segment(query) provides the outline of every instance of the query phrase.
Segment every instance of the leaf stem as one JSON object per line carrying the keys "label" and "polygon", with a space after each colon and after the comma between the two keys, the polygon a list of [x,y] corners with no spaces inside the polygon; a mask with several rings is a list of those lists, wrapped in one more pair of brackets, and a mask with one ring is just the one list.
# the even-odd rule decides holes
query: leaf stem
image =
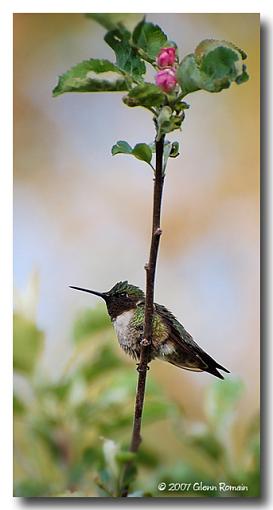
{"label": "leaf stem", "polygon": [[[154,290],[156,267],[160,238],[162,231],[160,227],[161,209],[162,197],[164,181],[163,156],[164,144],[164,134],[159,140],[155,142],[156,156],[156,163],[154,183],[153,202],[153,208],[152,231],[149,260],[145,266],[146,274],[146,297],[145,302],[144,333],[141,347],[140,360],[137,369],[139,374],[137,388],[135,406],[135,411],[130,451],[135,453],[138,451],[141,441],[141,428],[145,394],[147,371],[150,369],[148,365],[151,360],[150,356],[152,339],[153,327],[154,295]],[[132,463],[128,463],[125,468],[123,480],[124,482],[121,493],[122,497],[127,497],[129,488],[127,477]]]}

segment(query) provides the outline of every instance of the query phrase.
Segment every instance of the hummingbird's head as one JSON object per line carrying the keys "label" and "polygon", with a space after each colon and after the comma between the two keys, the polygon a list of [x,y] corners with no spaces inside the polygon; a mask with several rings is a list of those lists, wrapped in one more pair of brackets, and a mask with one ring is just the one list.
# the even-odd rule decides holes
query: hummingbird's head
{"label": "hummingbird's head", "polygon": [[124,312],[132,309],[136,307],[139,302],[143,301],[145,296],[143,291],[137,287],[128,283],[128,281],[123,281],[116,284],[107,292],[99,292],[87,289],[71,286],[72,288],[93,294],[103,298],[105,300],[109,314],[112,320],[119,315]]}

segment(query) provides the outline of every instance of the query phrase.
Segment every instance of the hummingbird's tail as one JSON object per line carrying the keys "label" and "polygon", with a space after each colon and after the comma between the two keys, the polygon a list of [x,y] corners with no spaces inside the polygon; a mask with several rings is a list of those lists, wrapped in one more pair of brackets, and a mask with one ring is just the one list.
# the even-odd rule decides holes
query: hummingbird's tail
{"label": "hummingbird's tail", "polygon": [[213,363],[215,364],[211,364],[204,370],[207,372],[223,380],[224,378],[222,374],[218,371],[218,369],[222,370],[227,373],[229,373],[231,372],[224,367],[215,362]]}
{"label": "hummingbird's tail", "polygon": [[204,372],[208,372],[210,374],[214,375],[220,379],[224,379],[224,376],[217,370],[222,370],[228,374],[230,374],[230,372],[229,370],[218,363],[210,356],[206,353],[206,358],[205,360],[208,366],[204,370]]}
{"label": "hummingbird's tail", "polygon": [[[230,371],[218,363],[209,355],[198,346],[196,352],[195,350],[194,363],[188,362],[189,363],[182,362],[184,363],[172,363],[182,368],[188,370],[203,372],[207,372],[216,377],[223,380],[224,379],[223,375],[218,371],[221,370],[227,373],[230,373]],[[196,364],[196,360],[198,360],[197,362]]]}

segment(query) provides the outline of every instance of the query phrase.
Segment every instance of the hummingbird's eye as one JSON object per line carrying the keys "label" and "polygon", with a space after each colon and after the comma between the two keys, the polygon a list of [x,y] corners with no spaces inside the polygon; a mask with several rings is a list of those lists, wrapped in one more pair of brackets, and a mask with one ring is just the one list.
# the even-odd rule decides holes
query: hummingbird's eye
{"label": "hummingbird's eye", "polygon": [[123,292],[122,294],[121,292],[119,296],[123,298],[124,297],[128,298],[129,297],[127,293]]}

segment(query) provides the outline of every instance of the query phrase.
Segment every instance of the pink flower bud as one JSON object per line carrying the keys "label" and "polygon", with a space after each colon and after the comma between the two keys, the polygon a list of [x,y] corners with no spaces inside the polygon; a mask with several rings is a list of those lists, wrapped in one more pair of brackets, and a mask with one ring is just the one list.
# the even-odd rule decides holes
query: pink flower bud
{"label": "pink flower bud", "polygon": [[155,79],[156,83],[156,85],[160,88],[165,92],[171,92],[175,87],[177,82],[176,77],[176,73],[174,69],[170,68],[166,68],[157,72]]}
{"label": "pink flower bud", "polygon": [[159,53],[156,60],[157,64],[160,68],[163,68],[171,66],[174,64],[176,56],[176,50],[173,46],[168,48],[162,48]]}

